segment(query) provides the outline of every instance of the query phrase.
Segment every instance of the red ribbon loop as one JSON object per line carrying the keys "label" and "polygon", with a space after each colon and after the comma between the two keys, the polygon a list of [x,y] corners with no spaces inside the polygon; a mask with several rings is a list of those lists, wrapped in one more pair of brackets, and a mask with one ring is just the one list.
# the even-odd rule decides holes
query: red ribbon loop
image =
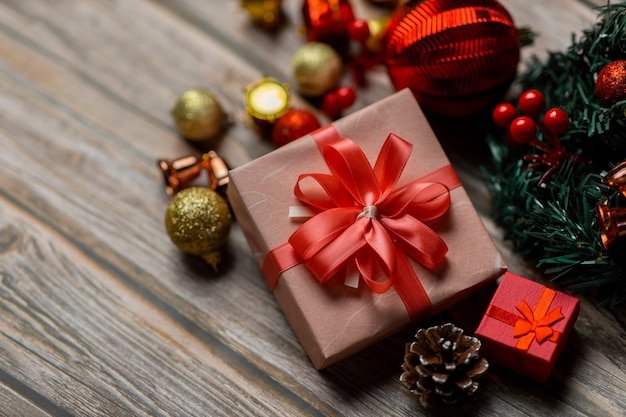
{"label": "red ribbon loop", "polygon": [[[304,174],[299,176],[294,192],[301,201],[322,211],[300,226],[289,239],[290,244],[316,278],[323,283],[335,276],[348,262],[354,259],[359,272],[365,283],[376,293],[386,292],[393,283],[399,253],[406,254],[429,269],[434,269],[447,253],[447,245],[432,229],[423,223],[441,216],[447,211],[450,205],[449,189],[441,183],[415,180],[398,189],[394,189],[410,156],[412,145],[396,135],[390,134],[383,145],[373,169],[360,147],[348,138],[341,138],[323,147],[323,156],[333,175],[323,174]],[[396,245],[401,248],[403,252],[396,251]]]}

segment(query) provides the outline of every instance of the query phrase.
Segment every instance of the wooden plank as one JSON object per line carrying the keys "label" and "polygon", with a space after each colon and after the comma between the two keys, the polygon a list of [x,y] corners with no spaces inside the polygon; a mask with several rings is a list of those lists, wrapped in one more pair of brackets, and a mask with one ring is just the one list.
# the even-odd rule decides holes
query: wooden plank
{"label": "wooden plank", "polygon": [[24,416],[41,417],[53,415],[58,416],[70,416],[71,414],[65,410],[57,406],[48,399],[5,372],[0,369],[0,381],[3,381],[0,385],[0,403],[2,406],[0,409],[0,416],[5,417]]}
{"label": "wooden plank", "polygon": [[253,415],[252,410],[275,415],[303,414],[316,415],[316,410],[259,371],[244,358],[209,334],[199,335],[190,333],[194,326],[185,327],[163,313],[159,308],[124,285],[105,267],[94,263],[52,230],[38,226],[35,219],[16,218],[4,200],[2,240],[11,243],[2,249],[3,264],[0,349],[4,371],[23,384],[50,399],[50,403],[73,413],[97,415],[104,413],[123,415],[193,414],[199,410],[213,410],[227,416],[230,409],[240,415]]}

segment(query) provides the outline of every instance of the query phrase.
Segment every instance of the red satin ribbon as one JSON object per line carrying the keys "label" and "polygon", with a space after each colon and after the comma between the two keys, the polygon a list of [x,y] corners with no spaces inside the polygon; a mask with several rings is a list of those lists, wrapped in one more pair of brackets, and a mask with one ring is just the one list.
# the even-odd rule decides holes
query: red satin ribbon
{"label": "red satin ribbon", "polygon": [[440,217],[448,210],[450,203],[449,190],[460,185],[458,178],[449,164],[421,178],[416,179],[399,188],[395,187],[410,156],[413,145],[391,133],[383,145],[373,168],[361,149],[352,141],[341,137],[331,124],[312,135],[316,141],[332,174],[312,173],[300,175],[293,191],[300,200],[320,212],[300,226],[285,243],[271,250],[263,261],[262,269],[270,288],[274,287],[281,273],[303,262],[321,284],[343,273],[348,262],[354,262],[365,283],[376,293],[384,293],[394,284],[412,318],[430,309],[430,301],[407,257],[411,258],[430,269],[434,269],[447,253],[447,245],[432,229],[423,223]]}
{"label": "red satin ribbon", "polygon": [[557,292],[545,286],[533,311],[526,301],[522,299],[516,308],[522,315],[521,317],[515,314],[494,305],[489,305],[486,313],[487,315],[514,327],[513,331],[513,335],[517,340],[515,347],[523,351],[527,351],[531,345],[534,339],[540,344],[546,341],[557,342],[561,333],[552,329],[552,325],[564,318],[561,309],[561,305],[548,312],[551,304]]}

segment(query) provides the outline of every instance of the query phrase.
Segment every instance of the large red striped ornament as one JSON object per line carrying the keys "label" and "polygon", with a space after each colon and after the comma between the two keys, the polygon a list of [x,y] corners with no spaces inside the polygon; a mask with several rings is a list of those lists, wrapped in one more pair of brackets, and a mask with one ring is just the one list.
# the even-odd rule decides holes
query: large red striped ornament
{"label": "large red striped ornament", "polygon": [[426,111],[443,115],[465,115],[481,111],[494,104],[506,90],[515,76],[520,56],[520,40],[509,12],[496,0],[412,0],[396,9],[389,22],[384,41],[386,67],[394,87],[398,90],[408,87],[412,90],[421,106]]}

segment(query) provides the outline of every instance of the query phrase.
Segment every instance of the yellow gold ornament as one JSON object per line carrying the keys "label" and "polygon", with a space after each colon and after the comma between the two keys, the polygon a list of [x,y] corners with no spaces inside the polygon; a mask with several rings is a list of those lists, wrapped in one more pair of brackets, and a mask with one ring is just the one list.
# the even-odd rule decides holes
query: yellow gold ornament
{"label": "yellow gold ornament", "polygon": [[265,121],[273,122],[285,114],[290,109],[289,94],[289,90],[287,86],[276,79],[269,77],[265,77],[247,86],[245,93],[245,106],[248,115],[254,119]]}
{"label": "yellow gold ornament", "polygon": [[367,49],[370,53],[377,54],[382,53],[383,49],[382,43],[389,20],[389,16],[382,16],[384,17],[375,18],[367,21],[369,32],[370,34],[366,41],[365,45]]}
{"label": "yellow gold ornament", "polygon": [[272,30],[277,28],[283,23],[284,17],[282,9],[282,0],[242,0],[241,2],[242,6],[250,15],[254,23],[267,30]]}
{"label": "yellow gold ornament", "polygon": [[340,56],[332,47],[327,44],[319,42],[307,42],[297,50],[292,59],[292,65],[296,86],[300,93],[306,96],[313,97],[319,97],[336,87],[338,85],[343,73],[343,64]]}
{"label": "yellow gold ornament", "polygon": [[197,187],[192,187],[181,190],[173,197],[166,210],[165,219],[166,230],[173,243],[183,252],[202,257],[216,270],[221,260],[221,250],[227,239],[232,223],[231,214],[227,203],[218,193],[207,188]]}
{"label": "yellow gold ornament", "polygon": [[220,104],[211,92],[202,88],[196,88],[185,91],[178,99],[172,111],[172,115],[175,123],[181,134],[186,138],[195,141],[202,141],[211,139],[221,132],[225,124],[226,116]]}
{"label": "yellow gold ornament", "polygon": [[256,130],[262,137],[270,136],[273,125],[277,120],[288,112],[290,108],[290,92],[288,86],[274,78],[268,77],[264,77],[259,80],[248,85],[245,91],[245,95],[244,99],[246,111],[246,120],[250,126]]}

